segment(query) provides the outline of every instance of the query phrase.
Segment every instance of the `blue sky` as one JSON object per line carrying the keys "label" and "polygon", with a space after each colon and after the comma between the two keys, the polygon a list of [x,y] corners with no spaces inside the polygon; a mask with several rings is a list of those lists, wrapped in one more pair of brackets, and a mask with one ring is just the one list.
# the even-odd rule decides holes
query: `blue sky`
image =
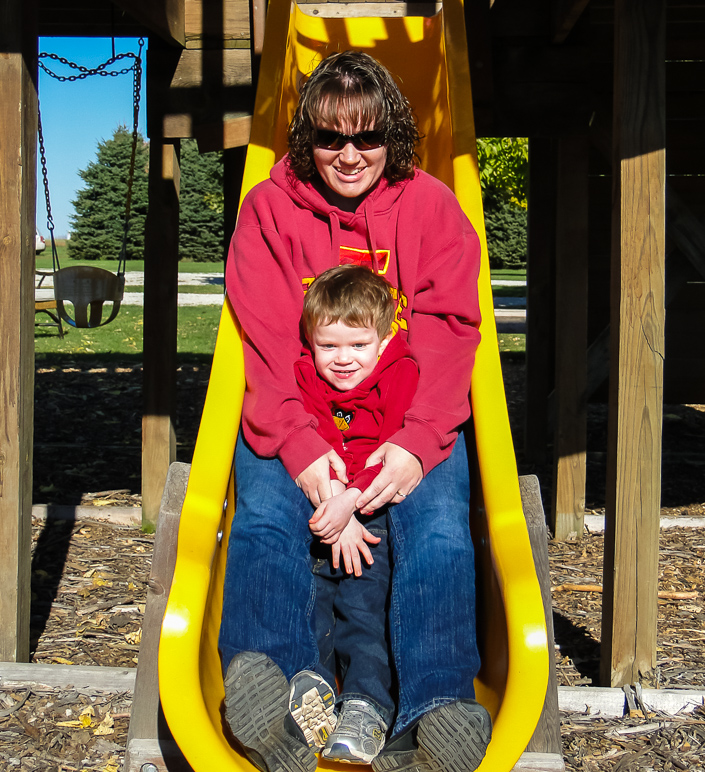
{"label": "blue sky", "polygon": [[[83,185],[78,173],[96,159],[97,142],[111,138],[116,128],[122,124],[132,127],[132,107],[133,73],[112,77],[92,76],[80,81],[60,82],[39,69],[39,96],[47,162],[51,205],[57,239],[65,237],[70,229],[69,215],[73,213],[72,203],[76,193]],[[39,52],[53,53],[90,69],[112,58],[112,42],[110,38],[39,38]],[[48,238],[45,198],[38,152],[37,181],[37,226],[41,234]],[[146,122],[145,44],[143,51],[143,74],[139,122],[140,131],[146,138]],[[138,39],[115,38],[115,54],[138,51]],[[44,59],[45,65],[62,76],[77,74],[74,70],[54,61]],[[122,59],[109,69],[122,69],[133,64],[133,59]]]}

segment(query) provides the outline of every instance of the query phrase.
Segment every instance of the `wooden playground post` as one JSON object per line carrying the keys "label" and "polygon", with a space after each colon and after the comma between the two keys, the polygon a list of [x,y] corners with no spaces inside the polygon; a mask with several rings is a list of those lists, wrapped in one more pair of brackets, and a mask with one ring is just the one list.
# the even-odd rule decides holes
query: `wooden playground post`
{"label": "wooden playground post", "polygon": [[555,260],[556,188],[557,141],[545,138],[530,138],[529,143],[529,186],[526,343],[526,403],[524,433],[524,450],[527,461],[545,463],[548,453],[550,430],[549,395],[553,389],[552,364],[553,348],[554,306],[545,299],[553,297],[552,279]]}
{"label": "wooden playground post", "polygon": [[178,248],[180,172],[178,139],[166,142],[158,136],[152,136],[150,144],[149,196],[149,212],[146,226],[144,284],[144,395],[142,477],[142,517],[144,526],[155,527],[169,467],[176,457],[175,417],[176,395],[176,346],[178,303]]}
{"label": "wooden playground post", "polygon": [[636,682],[655,667],[656,649],[662,404],[663,388],[665,257],[665,0],[616,0],[615,11],[614,129],[610,399],[602,635],[601,681],[604,686],[618,686]]}
{"label": "wooden playground post", "polygon": [[29,649],[34,373],[34,293],[37,106],[37,57],[36,2],[29,0],[8,0],[0,5],[0,177],[2,185],[0,199],[0,337],[0,533],[0,661],[28,661]]}
{"label": "wooden playground post", "polygon": [[556,539],[582,538],[585,509],[586,451],[587,307],[588,245],[588,138],[584,135],[559,140],[556,230],[556,277],[554,469],[553,504],[551,511],[551,529]]}

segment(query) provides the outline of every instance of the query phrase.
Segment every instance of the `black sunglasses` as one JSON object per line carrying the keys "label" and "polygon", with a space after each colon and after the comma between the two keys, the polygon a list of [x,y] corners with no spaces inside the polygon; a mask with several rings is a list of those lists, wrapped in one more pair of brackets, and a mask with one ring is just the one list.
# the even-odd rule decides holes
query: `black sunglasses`
{"label": "black sunglasses", "polygon": [[386,136],[384,131],[380,130],[372,130],[364,131],[351,135],[347,135],[336,131],[319,128],[315,128],[313,141],[315,146],[325,149],[338,151],[344,148],[346,144],[351,143],[359,151],[365,151],[379,148],[385,144]]}

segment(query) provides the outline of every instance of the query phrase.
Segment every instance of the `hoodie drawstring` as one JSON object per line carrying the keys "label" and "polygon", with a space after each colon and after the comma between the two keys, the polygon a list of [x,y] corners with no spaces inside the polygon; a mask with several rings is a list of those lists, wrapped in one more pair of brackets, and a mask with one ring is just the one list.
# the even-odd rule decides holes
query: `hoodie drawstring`
{"label": "hoodie drawstring", "polygon": [[331,210],[329,217],[330,217],[331,237],[331,267],[339,266],[340,261],[341,233],[340,221],[336,212]]}
{"label": "hoodie drawstring", "polygon": [[366,227],[368,238],[368,243],[371,253],[373,268],[375,274],[379,274],[379,267],[377,253],[377,243],[375,229],[375,223],[374,208],[369,205],[369,201],[366,201],[364,208]]}

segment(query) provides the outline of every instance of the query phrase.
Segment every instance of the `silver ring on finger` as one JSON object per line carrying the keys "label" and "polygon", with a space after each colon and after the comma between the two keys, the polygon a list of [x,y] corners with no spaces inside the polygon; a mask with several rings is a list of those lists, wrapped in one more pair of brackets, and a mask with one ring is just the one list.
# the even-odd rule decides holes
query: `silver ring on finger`
{"label": "silver ring on finger", "polygon": [[407,496],[407,494],[405,494],[400,491],[398,491],[396,495],[400,497],[401,498],[406,498]]}

